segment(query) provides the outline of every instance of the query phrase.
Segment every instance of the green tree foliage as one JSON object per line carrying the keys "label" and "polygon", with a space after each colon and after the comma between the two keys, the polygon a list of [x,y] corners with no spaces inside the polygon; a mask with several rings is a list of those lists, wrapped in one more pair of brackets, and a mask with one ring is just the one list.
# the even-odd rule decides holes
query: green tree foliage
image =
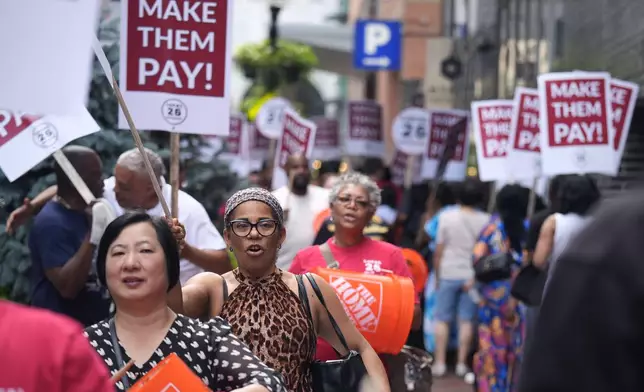
{"label": "green tree foliage", "polygon": [[[28,276],[31,263],[27,243],[30,224],[22,227],[12,236],[5,234],[6,222],[10,212],[19,207],[25,197],[32,198],[55,182],[55,178],[52,169],[53,160],[49,158],[11,184],[0,170],[0,298],[8,298],[21,302],[28,302],[30,287]],[[182,159],[187,176],[187,185],[184,190],[200,201],[207,209],[213,220],[217,220],[217,210],[231,192],[244,185],[216,155],[204,158],[200,156],[200,150],[205,142],[201,137],[194,135],[184,135],[182,139]],[[74,144],[84,145],[92,148],[99,153],[103,161],[105,176],[111,176],[114,165],[119,155],[126,150],[135,147],[129,130],[118,130],[118,105],[111,87],[102,70],[99,63],[95,60],[88,110],[101,127],[102,131],[78,140]],[[153,149],[165,157],[169,156],[169,132],[140,132],[146,147]],[[105,46],[105,52],[117,76],[119,51],[117,28],[108,28],[101,31],[101,39],[110,36],[113,43]]]}

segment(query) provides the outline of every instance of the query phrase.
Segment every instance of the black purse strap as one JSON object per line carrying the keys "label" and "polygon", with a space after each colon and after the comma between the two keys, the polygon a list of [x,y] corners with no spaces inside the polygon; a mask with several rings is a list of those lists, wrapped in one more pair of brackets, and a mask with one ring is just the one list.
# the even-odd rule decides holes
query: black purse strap
{"label": "black purse strap", "polygon": [[339,263],[336,261],[328,244],[328,242],[323,243],[325,244],[319,245],[320,252],[325,260],[327,267],[331,269],[335,269],[339,268]]}
{"label": "black purse strap", "polygon": [[[109,320],[110,336],[113,348],[115,354],[117,367],[119,370],[125,367],[119,342],[116,332],[114,317]],[[130,389],[130,384],[126,373],[121,377],[121,381],[124,385],[125,390]]]}
{"label": "black purse strap", "polygon": [[310,273],[305,274],[305,275],[309,282],[317,297],[320,302],[324,307],[326,311],[333,328],[340,342],[343,346],[347,352],[352,352],[351,351],[342,332],[327,306],[322,293],[318,285],[313,277]]}

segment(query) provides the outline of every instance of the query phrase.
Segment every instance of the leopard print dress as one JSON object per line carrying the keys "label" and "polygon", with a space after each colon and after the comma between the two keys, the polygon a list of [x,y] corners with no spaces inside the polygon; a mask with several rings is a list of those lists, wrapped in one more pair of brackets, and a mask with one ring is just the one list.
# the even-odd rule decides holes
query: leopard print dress
{"label": "leopard print dress", "polygon": [[229,295],[224,281],[224,303],[220,316],[230,323],[233,333],[247,344],[253,352],[265,363],[282,374],[286,381],[288,390],[292,392],[312,392],[312,377],[310,369],[315,353],[316,335],[312,321],[299,297],[282,281],[282,271],[278,269],[270,275],[259,280],[252,281],[236,270],[232,271],[240,285]]}

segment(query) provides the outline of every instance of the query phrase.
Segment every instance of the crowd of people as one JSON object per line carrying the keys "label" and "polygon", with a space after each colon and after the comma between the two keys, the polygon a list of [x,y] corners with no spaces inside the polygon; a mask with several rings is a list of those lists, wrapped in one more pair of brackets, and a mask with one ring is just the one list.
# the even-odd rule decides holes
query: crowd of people
{"label": "crowd of people", "polygon": [[[286,167],[291,184],[270,192],[269,169],[250,174],[256,185],[233,194],[222,207],[223,233],[219,233],[202,203],[180,190],[177,219],[166,218],[141,155],[137,148],[121,154],[111,177],[103,180],[101,158],[89,148],[69,145],[63,151],[98,200],[88,206],[59,167],[55,168],[56,184],[14,211],[6,224],[9,233],[34,218],[30,234],[32,306],[62,314],[85,326],[85,346],[78,326],[56,317],[57,333],[43,325],[47,315],[5,303],[0,303],[0,336],[17,336],[22,321],[30,335],[48,341],[39,347],[41,355],[57,356],[61,368],[57,371],[71,382],[94,386],[92,390],[126,390],[171,353],[177,354],[205,384],[214,390],[315,392],[313,364],[359,355],[369,376],[369,391],[398,391],[389,379],[396,370],[386,354],[376,352],[350,319],[332,286],[314,272],[331,264],[340,270],[366,274],[390,273],[413,279],[401,247],[413,246],[423,255],[432,274],[436,302],[431,314],[423,314],[425,295],[414,297],[414,313],[407,344],[425,350],[421,325],[431,317],[435,342],[432,375],[440,378],[448,372],[450,336],[458,334],[454,373],[461,378],[473,371],[478,392],[494,391],[537,390],[534,378],[532,366],[546,367],[538,357],[524,363],[549,329],[543,318],[557,316],[553,296],[561,292],[566,248],[591,221],[589,217],[601,196],[592,177],[576,175],[560,176],[550,180],[547,206],[539,196],[531,203],[531,190],[515,184],[506,185],[490,196],[487,185],[471,178],[459,184],[443,183],[428,198],[428,188],[405,196],[391,181],[383,164],[366,165],[360,172],[324,172],[312,183],[310,164],[302,154],[289,157]],[[537,271],[541,284],[539,301],[520,301],[514,294],[517,279],[528,267]],[[480,269],[497,255],[504,255],[509,273],[496,279],[480,280]],[[164,195],[169,200],[172,188],[165,180],[166,169],[162,159],[153,151],[145,150]],[[15,374],[10,387],[35,386],[24,390],[57,390],[37,378],[33,369],[26,380]],[[66,385],[59,390],[75,391]]]}

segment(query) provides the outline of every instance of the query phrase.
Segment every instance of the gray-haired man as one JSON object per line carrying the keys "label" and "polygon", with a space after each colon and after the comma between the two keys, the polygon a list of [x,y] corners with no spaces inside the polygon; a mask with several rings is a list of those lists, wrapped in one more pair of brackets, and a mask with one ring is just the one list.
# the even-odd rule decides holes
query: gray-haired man
{"label": "gray-haired man", "polygon": [[[221,274],[230,270],[230,263],[222,236],[214,226],[202,204],[180,189],[178,193],[179,213],[178,220],[186,228],[186,245],[182,252],[180,280],[183,284],[192,276],[205,270]],[[164,216],[163,210],[146,170],[141,153],[137,148],[124,152],[117,161],[114,171],[114,176],[105,180],[104,198],[108,200],[118,215],[130,210],[144,210],[154,216]],[[7,224],[7,230],[13,230],[37,211],[56,194],[56,187],[53,186],[44,191],[31,201],[12,213]],[[146,148],[147,154],[153,169],[162,186],[164,198],[169,201],[171,197],[172,187],[164,181],[165,168],[161,156]]]}

